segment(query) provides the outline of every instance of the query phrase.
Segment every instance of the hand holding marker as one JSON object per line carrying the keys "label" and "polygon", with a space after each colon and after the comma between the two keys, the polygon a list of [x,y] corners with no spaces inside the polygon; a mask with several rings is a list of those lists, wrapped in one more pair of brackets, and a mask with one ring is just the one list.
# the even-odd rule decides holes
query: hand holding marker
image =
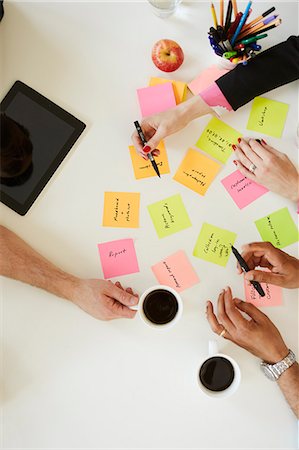
{"label": "hand holding marker", "polygon": [[[143,145],[144,146],[145,146],[147,142],[145,138],[144,134],[138,121],[135,121],[134,124],[140,139]],[[157,175],[160,177],[160,173],[156,162],[154,159],[154,158],[151,153],[148,153],[148,157]]]}
{"label": "hand holding marker", "polygon": [[[251,270],[250,269],[246,262],[242,257],[238,251],[235,247],[231,245],[232,251],[238,262],[244,273],[245,272],[249,272]],[[262,287],[259,282],[255,281],[250,281],[250,282],[261,297],[265,297],[265,293]]]}
{"label": "hand holding marker", "polygon": [[[268,36],[264,33],[280,25],[282,19],[277,19],[278,15],[274,15],[267,17],[275,10],[274,6],[249,23],[245,24],[251,12],[252,0],[249,1],[245,9],[244,13],[238,12],[236,0],[229,0],[224,24],[224,0],[220,0],[220,25],[218,24],[216,12],[212,2],[211,9],[214,25],[214,27],[211,27],[208,33],[210,44],[216,54],[229,60],[234,63],[241,63],[246,64],[249,59],[255,56],[255,52],[262,49],[261,45],[255,42]],[[234,11],[235,20],[231,22],[232,11]]]}

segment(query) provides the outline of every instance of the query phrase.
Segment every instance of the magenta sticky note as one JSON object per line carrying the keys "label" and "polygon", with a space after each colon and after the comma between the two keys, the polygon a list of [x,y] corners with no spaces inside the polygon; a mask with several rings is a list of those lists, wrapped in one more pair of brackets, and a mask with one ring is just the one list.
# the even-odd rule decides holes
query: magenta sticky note
{"label": "magenta sticky note", "polygon": [[137,93],[141,112],[142,117],[144,117],[159,113],[168,109],[172,108],[176,106],[176,101],[172,83],[171,82],[167,83],[159,84],[153,86],[137,89]]}
{"label": "magenta sticky note", "polygon": [[[258,307],[265,306],[278,306],[282,304],[282,287],[265,283],[260,283],[265,293],[265,297],[261,297],[257,291],[254,288],[252,284],[248,285],[244,280],[245,297],[247,301],[253,304]],[[255,270],[270,271],[267,269],[259,268]]]}
{"label": "magenta sticky note", "polygon": [[194,285],[199,283],[200,280],[186,255],[184,251],[180,250],[164,259],[158,263],[152,266],[152,270],[158,281],[161,284],[169,286],[176,290],[178,293]]}
{"label": "magenta sticky note", "polygon": [[212,65],[206,69],[196,78],[188,84],[188,87],[194,95],[198,95],[198,94],[209,86],[216,80],[228,72],[228,70],[219,68],[215,65]]}
{"label": "magenta sticky note", "polygon": [[222,180],[221,181],[223,185],[240,210],[264,194],[268,192],[268,189],[262,186],[247,178],[243,175],[237,170]]}
{"label": "magenta sticky note", "polygon": [[136,254],[133,239],[120,239],[122,240],[117,240],[98,244],[98,248],[103,272],[105,279],[133,273],[139,272],[139,268]]}

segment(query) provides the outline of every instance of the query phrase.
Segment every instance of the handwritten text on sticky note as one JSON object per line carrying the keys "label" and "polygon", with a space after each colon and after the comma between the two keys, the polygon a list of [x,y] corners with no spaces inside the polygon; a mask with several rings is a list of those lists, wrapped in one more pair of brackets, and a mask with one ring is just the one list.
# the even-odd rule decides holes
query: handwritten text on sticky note
{"label": "handwritten text on sticky note", "polygon": [[139,215],[140,195],[139,193],[121,192],[104,192],[104,203],[103,222],[103,226],[112,227],[116,227],[135,228],[139,227]]}
{"label": "handwritten text on sticky note", "polygon": [[[156,177],[157,175],[150,161],[143,158],[138,154],[134,146],[129,146],[130,154],[132,162],[134,173],[136,179],[140,179],[152,177]],[[155,158],[159,171],[161,175],[166,174],[170,172],[166,150],[162,140],[157,147],[160,151],[160,155]]]}
{"label": "handwritten text on sticky note", "polygon": [[180,194],[178,194],[155,203],[148,206],[148,210],[159,238],[162,238],[187,228],[191,226],[191,223]]}
{"label": "handwritten text on sticky note", "polygon": [[247,178],[243,175],[237,170],[226,177],[221,181],[223,185],[238,207],[241,209],[243,208],[264,194],[268,192],[268,189],[262,186]]}
{"label": "handwritten text on sticky note", "polygon": [[133,241],[132,239],[122,239],[109,242],[98,244],[98,248],[103,272],[105,279],[133,273],[139,272],[139,268]]}
{"label": "handwritten text on sticky note", "polygon": [[186,289],[194,285],[199,283],[199,279],[188,258],[184,251],[180,250],[164,259],[160,262],[152,266],[152,270],[160,284],[169,286],[173,288],[178,292],[181,292]]}
{"label": "handwritten text on sticky note", "polygon": [[205,194],[209,186],[219,171],[221,166],[217,163],[199,152],[193,149],[189,149],[177,171],[174,177],[174,181],[175,180],[201,195]]}
{"label": "handwritten text on sticky note", "polygon": [[288,104],[262,97],[256,97],[253,102],[252,107],[247,126],[247,129],[255,131],[275,137],[281,137],[284,127],[288,112],[289,106]]}
{"label": "handwritten text on sticky note", "polygon": [[268,241],[272,243],[275,247],[279,248],[283,248],[294,243],[298,241],[298,230],[293,220],[287,207],[286,207],[272,213],[254,222],[260,234],[263,241]]}
{"label": "handwritten text on sticky note", "polygon": [[236,238],[236,234],[235,233],[215,226],[207,223],[204,223],[202,227],[195,246],[193,253],[193,255],[204,260],[223,266],[226,266],[231,252],[231,247],[234,243]]}
{"label": "handwritten text on sticky note", "polygon": [[214,117],[208,124],[204,130],[196,144],[197,147],[206,152],[224,164],[232,153],[232,144],[238,144],[238,138],[242,135],[239,132],[220,120]]}
{"label": "handwritten text on sticky note", "polygon": [[[254,288],[252,284],[248,285],[244,279],[244,286],[246,302],[247,301],[253,304],[258,307],[269,306],[278,306],[282,304],[282,288],[279,286],[273,285],[266,283],[260,283],[265,293],[265,297],[261,297],[257,291]],[[259,268],[257,270],[267,271],[271,272],[267,269]]]}

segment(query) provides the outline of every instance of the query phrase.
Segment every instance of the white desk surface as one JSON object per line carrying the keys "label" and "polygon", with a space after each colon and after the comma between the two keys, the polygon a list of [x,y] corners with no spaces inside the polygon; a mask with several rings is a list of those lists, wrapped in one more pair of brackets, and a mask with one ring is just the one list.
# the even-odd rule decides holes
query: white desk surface
{"label": "white desk surface", "polygon": [[[205,319],[205,300],[216,299],[221,288],[230,283],[235,294],[244,299],[242,282],[236,274],[234,257],[225,268],[192,257],[192,249],[204,221],[238,232],[237,246],[260,238],[253,221],[287,205],[296,221],[295,205],[270,192],[240,212],[225,192],[219,180],[234,170],[231,157],[203,199],[171,179],[188,147],[193,145],[210,118],[206,117],[193,122],[184,130],[166,141],[172,174],[159,179],[134,180],[128,150],[133,120],[139,117],[135,88],[146,86],[150,76],[164,76],[153,65],[150,58],[152,45],[160,38],[174,38],[186,52],[183,67],[169,77],[190,81],[215,60],[207,43],[206,32],[211,20],[208,3],[198,2],[184,3],[176,15],[164,21],[154,16],[146,2],[6,3],[6,15],[0,26],[1,60],[1,98],[19,78],[87,123],[86,130],[27,215],[23,218],[1,204],[1,221],[60,267],[81,277],[102,277],[96,243],[124,237],[134,237],[140,266],[140,273],[120,278],[123,283],[134,286],[139,293],[156,282],[149,266],[179,249],[185,249],[201,280],[200,284],[182,293],[185,309],[181,322],[166,334],[157,333],[144,326],[138,317],[133,321],[121,320],[108,323],[97,321],[69,303],[40,290],[8,279],[2,279],[2,345],[4,369],[1,381],[4,385],[2,404],[2,448],[55,449],[70,448],[127,449],[296,448],[297,422],[276,385],[268,381],[260,371],[258,360],[232,343],[216,337],[222,350],[237,360],[242,370],[242,383],[237,393],[227,400],[219,401],[204,397],[198,389],[196,378],[199,361],[206,354],[208,340],[214,337]],[[113,229],[101,227],[104,190],[141,191],[140,229]],[[180,192],[194,226],[160,241],[157,237],[146,208],[148,204]],[[297,87],[294,83],[266,95],[291,105],[282,139],[266,138],[296,161]],[[281,330],[289,347],[297,351],[297,292],[284,290],[283,306],[263,309]],[[268,47],[298,32],[298,7],[296,3],[274,2],[283,19],[283,25],[269,34]],[[225,115],[224,120],[246,135],[252,134],[246,128],[251,104],[236,113]],[[254,15],[267,9],[273,4],[258,2],[254,7]],[[296,255],[296,245],[286,248],[287,252]]]}

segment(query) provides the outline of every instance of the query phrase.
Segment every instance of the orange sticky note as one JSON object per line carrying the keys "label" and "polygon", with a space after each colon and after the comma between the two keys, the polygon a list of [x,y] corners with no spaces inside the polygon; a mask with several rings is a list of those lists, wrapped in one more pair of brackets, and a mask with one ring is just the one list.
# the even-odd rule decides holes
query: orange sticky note
{"label": "orange sticky note", "polygon": [[217,163],[199,152],[193,149],[189,149],[186,154],[175,175],[174,179],[185,186],[201,195],[205,194],[209,186],[216,176],[221,166]]}
{"label": "orange sticky note", "polygon": [[140,197],[140,193],[122,192],[104,192],[104,199],[103,225],[108,227],[139,228],[139,217]]}
{"label": "orange sticky note", "polygon": [[162,84],[164,83],[171,82],[173,87],[175,97],[176,101],[176,105],[184,101],[186,97],[187,89],[187,85],[185,82],[173,80],[170,80],[158,77],[153,77],[151,78],[150,79],[149,86],[154,86],[158,84]]}
{"label": "orange sticky note", "polygon": [[[133,167],[135,178],[139,179],[151,177],[156,177],[157,175],[150,161],[143,158],[138,154],[137,154],[136,150],[134,146],[129,146],[129,149]],[[170,172],[166,150],[162,140],[156,148],[160,150],[160,154],[158,157],[154,157],[155,160],[159,169],[160,174],[166,174]]]}

